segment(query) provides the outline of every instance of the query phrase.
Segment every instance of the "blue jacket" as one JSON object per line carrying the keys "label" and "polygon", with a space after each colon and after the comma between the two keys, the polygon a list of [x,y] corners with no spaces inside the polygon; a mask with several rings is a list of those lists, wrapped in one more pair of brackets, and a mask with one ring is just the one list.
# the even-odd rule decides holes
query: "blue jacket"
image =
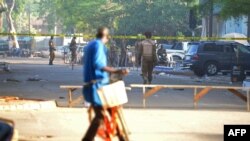
{"label": "blue jacket", "polygon": [[101,100],[100,99],[96,91],[104,85],[107,85],[109,82],[109,77],[108,73],[102,70],[103,68],[107,66],[107,49],[103,43],[98,39],[92,41],[86,46],[84,56],[83,75],[85,84],[86,83],[89,83],[94,80],[98,81],[97,82],[88,86],[83,88],[83,93],[85,100],[95,106],[102,106]]}

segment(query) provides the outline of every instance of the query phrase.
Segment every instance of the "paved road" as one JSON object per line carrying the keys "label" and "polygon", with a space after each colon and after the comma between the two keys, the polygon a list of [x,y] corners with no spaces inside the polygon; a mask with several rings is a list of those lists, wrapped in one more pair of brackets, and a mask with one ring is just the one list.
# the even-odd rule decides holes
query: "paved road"
{"label": "paved road", "polygon": [[[74,70],[71,70],[69,65],[63,64],[62,60],[56,60],[55,65],[51,66],[47,65],[48,59],[35,58],[31,59],[17,58],[9,58],[5,60],[11,63],[11,73],[6,73],[0,72],[0,96],[18,96],[28,98],[35,98],[49,100],[54,99],[58,101],[59,105],[64,106],[66,105],[66,91],[59,89],[59,85],[78,85],[82,83],[82,66],[76,66]],[[193,108],[193,90],[182,90],[164,89],[148,99],[147,104],[148,108],[156,108],[179,109]],[[162,76],[156,75],[153,84],[174,84],[197,85],[226,85],[231,86],[235,85],[239,86],[241,84],[229,84],[229,76],[219,76],[200,79],[191,75],[166,75]],[[209,108],[217,109],[240,110],[245,110],[245,103],[230,93],[223,91],[215,91],[204,97],[199,104],[200,108],[211,109]],[[129,102],[125,107],[142,107],[142,89],[133,89],[128,94]],[[130,73],[125,79],[126,85],[129,85],[133,83],[141,83],[142,81],[140,76],[140,72],[135,70]],[[33,77],[41,79],[41,81],[26,81],[30,78],[35,78]],[[76,92],[80,95],[80,91]]]}

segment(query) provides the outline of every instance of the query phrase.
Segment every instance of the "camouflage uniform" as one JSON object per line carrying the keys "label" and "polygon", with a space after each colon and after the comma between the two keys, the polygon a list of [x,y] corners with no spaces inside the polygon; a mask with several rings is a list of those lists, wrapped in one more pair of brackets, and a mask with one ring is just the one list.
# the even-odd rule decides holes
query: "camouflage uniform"
{"label": "camouflage uniform", "polygon": [[70,44],[71,58],[72,60],[71,61],[75,63],[76,63],[77,59],[77,44],[75,39],[72,39],[71,43]]}
{"label": "camouflage uniform", "polygon": [[53,40],[54,39],[50,39],[49,42],[49,48],[50,54],[49,65],[53,65],[53,62],[55,58],[55,52],[54,51],[56,50],[55,47]]}
{"label": "camouflage uniform", "polygon": [[140,44],[139,52],[139,56],[138,61],[141,62],[142,60],[142,75],[144,83],[145,84],[151,84],[152,80],[152,76],[153,70],[154,67],[157,62],[156,53],[156,48],[155,43],[154,41],[150,39],[145,39],[147,40],[143,40]]}

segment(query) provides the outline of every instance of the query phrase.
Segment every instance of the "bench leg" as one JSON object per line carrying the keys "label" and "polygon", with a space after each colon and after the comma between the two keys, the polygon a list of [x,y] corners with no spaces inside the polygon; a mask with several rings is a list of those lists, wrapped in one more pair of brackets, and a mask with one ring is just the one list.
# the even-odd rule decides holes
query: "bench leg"
{"label": "bench leg", "polygon": [[150,97],[151,96],[162,89],[164,88],[161,86],[157,86],[155,87],[154,87],[149,90],[144,94],[144,98]]}
{"label": "bench leg", "polygon": [[247,97],[245,95],[238,91],[234,89],[228,89],[229,93],[230,92],[241,99],[242,100],[246,102],[247,102]]}
{"label": "bench leg", "polygon": [[[197,109],[197,101],[193,100],[194,108],[195,109]],[[197,92],[197,88],[194,88],[194,99],[195,99]]]}
{"label": "bench leg", "polygon": [[79,96],[79,97],[71,101],[70,105],[69,106],[69,107],[73,107],[74,105],[78,104],[83,100],[83,96]]}
{"label": "bench leg", "polygon": [[72,90],[70,88],[68,91],[68,107],[71,107],[72,99]]}
{"label": "bench leg", "polygon": [[207,88],[202,89],[199,93],[195,92],[196,93],[194,97],[194,104],[197,106],[198,101],[207,94],[208,94],[208,92],[213,88],[209,87],[205,87]]}
{"label": "bench leg", "polygon": [[143,87],[143,108],[146,108],[146,98],[145,97],[146,89],[147,88]]}
{"label": "bench leg", "polygon": [[143,87],[143,106],[145,109],[146,105],[146,98],[151,96],[163,88],[162,86],[157,86],[152,88],[146,92],[145,87]]}

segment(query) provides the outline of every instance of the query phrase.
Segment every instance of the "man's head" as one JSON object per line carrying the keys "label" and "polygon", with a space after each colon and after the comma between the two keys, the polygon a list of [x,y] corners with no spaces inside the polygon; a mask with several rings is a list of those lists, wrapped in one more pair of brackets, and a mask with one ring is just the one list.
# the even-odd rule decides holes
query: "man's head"
{"label": "man's head", "polygon": [[76,36],[74,36],[73,38],[75,41],[76,37]]}
{"label": "man's head", "polygon": [[147,39],[151,39],[152,35],[152,33],[148,31],[144,33],[144,34]]}
{"label": "man's head", "polygon": [[51,40],[55,39],[54,38],[54,36],[51,36]]}
{"label": "man's head", "polygon": [[109,33],[109,29],[106,27],[101,27],[99,28],[98,28],[96,36],[97,39],[101,39],[104,44],[108,42],[109,40],[109,35],[110,37]]}

